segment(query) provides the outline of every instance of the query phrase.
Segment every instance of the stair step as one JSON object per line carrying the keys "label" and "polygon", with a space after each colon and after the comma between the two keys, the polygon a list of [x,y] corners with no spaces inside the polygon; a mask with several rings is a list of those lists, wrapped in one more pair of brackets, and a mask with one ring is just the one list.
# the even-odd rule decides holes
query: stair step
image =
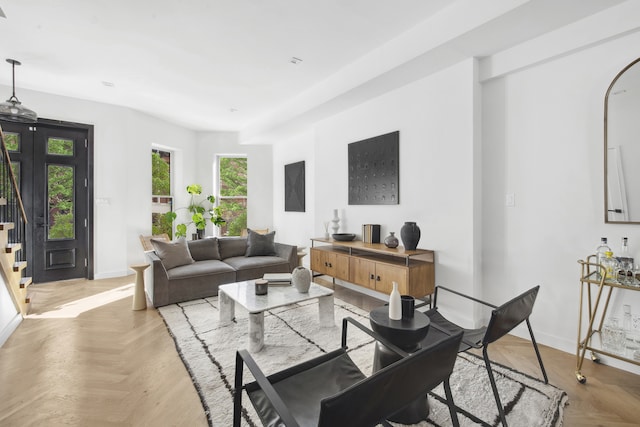
{"label": "stair step", "polygon": [[11,243],[7,245],[5,249],[6,253],[14,253],[20,250],[22,247],[21,243]]}
{"label": "stair step", "polygon": [[0,205],[2,206],[6,206],[8,204],[7,200],[8,199],[4,197],[0,197]]}
{"label": "stair step", "polygon": [[27,262],[25,261],[20,261],[22,262],[18,262],[14,263],[13,267],[13,271],[16,272],[18,272],[22,270],[27,267]]}
{"label": "stair step", "polygon": [[32,284],[32,277],[22,277],[20,281],[19,287],[23,289],[27,287]]}
{"label": "stair step", "polygon": [[14,228],[14,226],[15,226],[13,222],[0,222],[0,231],[6,230],[10,230]]}

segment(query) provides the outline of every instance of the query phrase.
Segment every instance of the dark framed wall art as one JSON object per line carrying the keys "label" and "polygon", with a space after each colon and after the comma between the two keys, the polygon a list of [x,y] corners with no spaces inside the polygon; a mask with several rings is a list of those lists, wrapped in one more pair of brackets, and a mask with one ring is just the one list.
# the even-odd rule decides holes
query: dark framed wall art
{"label": "dark framed wall art", "polygon": [[305,212],[305,164],[304,160],[299,162],[285,165],[285,212]]}
{"label": "dark framed wall art", "polygon": [[382,205],[399,204],[399,131],[390,133],[348,144],[348,158],[349,178],[348,205]]}

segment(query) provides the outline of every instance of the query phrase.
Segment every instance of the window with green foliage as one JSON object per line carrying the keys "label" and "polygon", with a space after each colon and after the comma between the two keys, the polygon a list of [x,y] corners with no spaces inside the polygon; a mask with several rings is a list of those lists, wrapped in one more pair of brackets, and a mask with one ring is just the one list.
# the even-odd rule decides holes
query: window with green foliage
{"label": "window with green foliage", "polygon": [[234,236],[239,236],[244,228],[247,228],[247,157],[228,157],[220,156],[218,159],[218,174],[219,180],[217,188],[218,192],[218,203],[222,210],[222,214],[227,224],[220,227],[221,235]]}
{"label": "window with green foliage", "polygon": [[[75,239],[75,218],[74,179],[75,171],[73,167],[64,165],[47,164],[47,199],[48,220],[49,224],[48,231],[48,239],[54,240]],[[48,154],[63,156],[73,156],[74,144],[73,140],[69,140],[56,138],[48,138],[46,145]]]}
{"label": "window with green foliage", "polygon": [[50,164],[47,166],[48,198],[49,225],[48,230],[48,239],[52,240],[75,239],[75,206],[73,194],[74,184],[74,168],[70,166]]}
{"label": "window with green foliage", "polygon": [[171,211],[173,202],[171,194],[171,152],[163,151],[156,149],[152,149],[152,235],[167,233],[172,239],[172,223],[165,218],[164,213]]}

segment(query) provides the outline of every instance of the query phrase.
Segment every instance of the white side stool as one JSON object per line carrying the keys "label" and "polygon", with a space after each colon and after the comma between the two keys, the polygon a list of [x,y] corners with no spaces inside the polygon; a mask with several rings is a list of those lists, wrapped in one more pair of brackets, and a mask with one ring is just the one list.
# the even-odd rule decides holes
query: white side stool
{"label": "white side stool", "polygon": [[307,248],[304,246],[298,246],[297,249],[298,264],[299,266],[303,266],[303,259],[307,254],[304,250]]}
{"label": "white side stool", "polygon": [[144,281],[144,272],[149,266],[149,264],[130,265],[131,270],[135,271],[136,275],[136,279],[133,299],[132,310],[143,310],[147,308]]}

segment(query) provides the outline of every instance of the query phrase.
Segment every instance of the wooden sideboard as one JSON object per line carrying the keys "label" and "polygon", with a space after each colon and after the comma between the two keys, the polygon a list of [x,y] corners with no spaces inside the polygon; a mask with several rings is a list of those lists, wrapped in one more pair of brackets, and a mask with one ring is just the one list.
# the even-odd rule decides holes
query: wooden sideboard
{"label": "wooden sideboard", "polygon": [[382,243],[365,243],[361,241],[339,241],[329,238],[312,238],[311,257],[311,270],[315,272],[371,289],[388,295],[392,289],[392,282],[397,282],[399,293],[419,297],[433,294],[435,285],[434,251],[421,249],[411,250],[406,250],[402,247],[394,248],[388,248]]}

